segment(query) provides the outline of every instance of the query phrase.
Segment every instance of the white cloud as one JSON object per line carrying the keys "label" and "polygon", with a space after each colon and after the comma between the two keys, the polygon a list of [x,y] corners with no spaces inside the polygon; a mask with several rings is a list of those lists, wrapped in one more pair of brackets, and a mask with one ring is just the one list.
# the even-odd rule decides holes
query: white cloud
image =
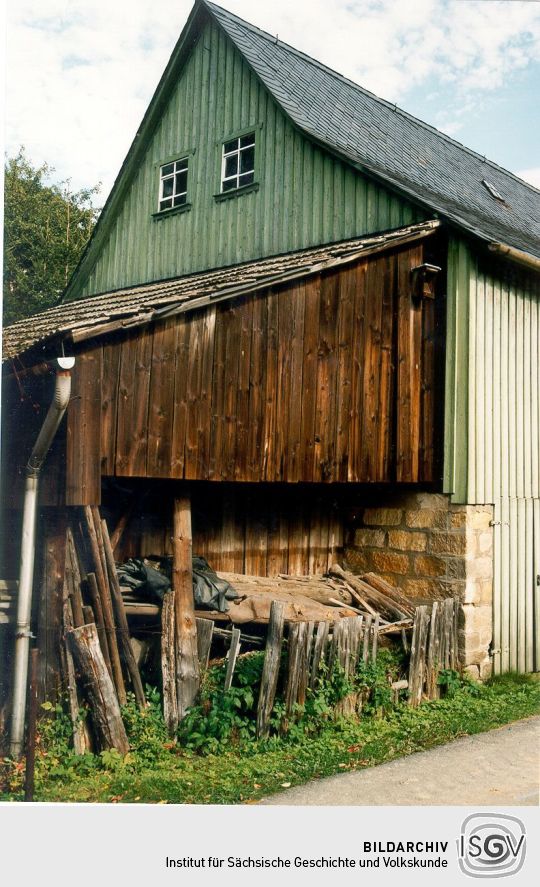
{"label": "white cloud", "polygon": [[538,167],[531,168],[520,170],[515,174],[537,188],[540,189],[540,166]]}
{"label": "white cloud", "polygon": [[[8,13],[7,149],[12,152],[23,142],[34,162],[49,161],[62,177],[71,177],[74,187],[89,186],[102,179],[105,197],[118,170],[191,7],[191,0],[115,0],[11,0]],[[449,132],[459,133],[463,116],[487,92],[498,89],[525,66],[540,59],[540,4],[527,2],[483,2],[479,0],[321,0],[275,0],[254,4],[252,0],[221,0],[232,11],[312,55],[384,97],[399,102],[412,89],[423,89],[435,95],[451,86],[454,98],[438,124]]]}

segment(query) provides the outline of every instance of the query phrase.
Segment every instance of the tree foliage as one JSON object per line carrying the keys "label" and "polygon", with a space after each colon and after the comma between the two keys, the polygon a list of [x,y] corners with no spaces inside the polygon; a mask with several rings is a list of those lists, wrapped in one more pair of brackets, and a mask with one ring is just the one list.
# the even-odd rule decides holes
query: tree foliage
{"label": "tree foliage", "polygon": [[98,211],[91,204],[92,198],[98,191],[99,186],[74,192],[70,188],[70,181],[66,180],[56,184],[47,184],[55,170],[46,163],[36,169],[27,158],[22,147],[16,156],[7,159],[5,166],[4,255],[4,324],[9,324],[57,304],[87,243],[97,219]]}

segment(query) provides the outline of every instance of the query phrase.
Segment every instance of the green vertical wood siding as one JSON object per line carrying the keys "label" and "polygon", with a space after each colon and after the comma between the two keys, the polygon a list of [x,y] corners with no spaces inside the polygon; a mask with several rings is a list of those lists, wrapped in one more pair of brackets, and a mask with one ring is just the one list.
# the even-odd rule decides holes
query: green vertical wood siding
{"label": "green vertical wood siding", "polygon": [[[87,279],[77,281],[71,296],[85,296],[130,285],[241,262],[376,231],[386,230],[423,219],[426,215],[406,201],[368,179],[305,139],[289,122],[235,48],[215,24],[209,23],[203,30],[180,75],[107,236],[97,251],[97,259]],[[214,195],[220,191],[221,141],[251,126],[256,127],[256,176],[260,190],[216,202]],[[151,216],[157,209],[159,164],[172,157],[194,150],[189,156],[189,200],[192,210],[156,220]]]}
{"label": "green vertical wood siding", "polygon": [[499,673],[514,670],[528,672],[540,669],[540,599],[536,579],[540,569],[540,276],[479,256],[463,240],[453,239],[449,245],[444,488],[457,503],[494,504],[493,621],[494,670]]}

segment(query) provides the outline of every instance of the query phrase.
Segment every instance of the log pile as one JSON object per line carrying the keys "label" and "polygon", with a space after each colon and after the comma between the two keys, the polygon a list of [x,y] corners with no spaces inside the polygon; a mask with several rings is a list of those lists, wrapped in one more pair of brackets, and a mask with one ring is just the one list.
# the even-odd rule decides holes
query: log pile
{"label": "log pile", "polygon": [[[127,702],[126,686],[131,688],[140,707],[144,708],[146,703],[142,681],[132,647],[124,600],[119,587],[110,539],[106,522],[102,520],[98,508],[86,506],[82,511],[81,520],[66,529],[66,554],[63,591],[63,629],[66,643],[62,653],[63,667],[73,727],[73,742],[76,753],[83,753],[90,748],[92,734],[95,745],[101,749],[115,748],[124,755],[128,749],[128,743],[119,708]],[[90,726],[81,721],[80,714],[83,701],[87,703],[90,717]]]}

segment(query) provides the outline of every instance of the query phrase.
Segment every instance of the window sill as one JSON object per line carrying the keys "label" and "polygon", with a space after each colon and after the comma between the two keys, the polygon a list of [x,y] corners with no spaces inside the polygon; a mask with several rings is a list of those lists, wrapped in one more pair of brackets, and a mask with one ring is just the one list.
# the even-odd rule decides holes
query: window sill
{"label": "window sill", "polygon": [[192,206],[189,202],[178,206],[156,212],[152,214],[152,218],[157,221],[164,218],[180,213],[186,212],[191,210]]}
{"label": "window sill", "polygon": [[256,182],[224,192],[219,193],[214,195],[214,201],[219,202],[245,194],[258,191],[259,189],[259,183]]}

